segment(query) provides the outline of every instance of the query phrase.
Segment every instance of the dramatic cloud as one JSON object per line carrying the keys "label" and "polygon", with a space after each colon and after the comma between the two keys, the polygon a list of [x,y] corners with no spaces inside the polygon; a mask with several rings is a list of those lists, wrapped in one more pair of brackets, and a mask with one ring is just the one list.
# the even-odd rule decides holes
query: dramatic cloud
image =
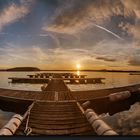
{"label": "dramatic cloud", "polygon": [[140,19],[140,1],[138,0],[121,0],[121,1],[124,5],[124,6],[127,10],[129,14],[132,13],[139,19]]}
{"label": "dramatic cloud", "polygon": [[[139,26],[140,26],[138,21],[140,17],[140,7],[139,9],[140,1],[138,0],[119,0],[115,1],[109,0],[97,0],[99,1],[93,0],[89,0],[83,1],[79,0],[73,1],[75,0],[70,0],[68,1],[61,1],[61,6],[58,7],[56,15],[55,15],[50,23],[51,24],[46,24],[41,28],[45,31],[48,31],[60,33],[73,34],[77,34],[81,36],[81,33],[89,31],[88,29],[95,27],[105,31],[115,36],[121,39],[121,36],[125,35],[126,36],[125,32],[132,36],[136,39],[139,39],[139,35],[140,31]],[[122,28],[122,31],[118,34],[119,28]],[[110,23],[111,27],[107,26],[107,23]],[[111,21],[113,17],[115,21]],[[113,29],[118,26],[118,29]],[[122,27],[122,25],[123,20],[124,21],[123,25]]]}
{"label": "dramatic cloud", "polygon": [[79,0],[75,1],[73,0],[69,0],[71,1],[65,1],[63,6],[59,7],[60,10],[56,10],[60,12],[57,13],[57,15],[52,24],[48,27],[48,25],[44,26],[43,29],[47,31],[51,31],[63,33],[69,33],[71,34],[76,33],[89,27],[93,26],[93,23],[100,24],[108,20],[110,20],[111,16],[116,15],[120,15],[122,14],[123,6],[121,2],[119,1],[110,1],[112,0],[106,1],[100,0],[96,1],[90,0],[83,1]]}
{"label": "dramatic cloud", "polygon": [[[72,69],[76,63],[80,63],[83,69],[99,67],[106,68],[116,68],[138,69],[138,59],[140,52],[140,31],[139,0],[88,0],[84,1],[78,0],[43,0],[39,1],[35,0],[23,0],[17,1],[13,0],[10,2],[3,0],[0,4],[0,49],[0,62],[1,66],[19,66],[34,65],[44,69],[47,68],[53,69],[54,67],[59,69],[64,68]],[[2,60],[8,60],[5,62]]]}
{"label": "dramatic cloud", "polygon": [[129,23],[125,23],[121,22],[119,25],[119,27],[120,27],[125,31],[131,36],[135,39],[140,39],[140,24],[135,24],[133,25]]}
{"label": "dramatic cloud", "polygon": [[116,15],[116,16],[125,14],[125,8],[121,1],[119,0],[115,1],[109,0],[108,1],[102,0],[95,1],[91,0],[81,1],[82,0],[77,0],[76,2],[72,0],[68,1],[65,2],[65,8],[64,6],[60,7],[61,9],[59,13],[57,13],[57,15],[53,22],[54,23],[50,25],[49,28],[45,27],[43,29],[59,32],[70,33],[74,33],[81,30],[93,25],[93,23],[101,24],[106,21],[108,20],[109,21],[112,16]]}
{"label": "dramatic cloud", "polygon": [[121,22],[119,25],[119,27],[120,27],[125,31],[131,36],[135,39],[138,39],[139,41],[140,37],[140,1],[138,0],[121,0],[121,1],[124,5],[125,9],[127,10],[129,14],[128,15],[132,17],[134,17],[132,18],[136,20],[135,21],[134,23],[126,22],[125,23]]}
{"label": "dramatic cloud", "polygon": [[0,23],[0,30],[1,30],[6,26],[17,21],[29,13],[29,7],[26,5],[32,1],[26,1],[28,2],[22,1],[21,2],[22,4],[21,5],[17,5],[13,3],[10,5],[4,8],[0,13],[0,20],[1,18]]}

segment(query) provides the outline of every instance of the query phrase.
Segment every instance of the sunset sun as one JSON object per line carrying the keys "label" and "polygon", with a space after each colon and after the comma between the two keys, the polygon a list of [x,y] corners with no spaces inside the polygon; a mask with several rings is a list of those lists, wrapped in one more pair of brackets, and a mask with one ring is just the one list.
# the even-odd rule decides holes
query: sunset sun
{"label": "sunset sun", "polygon": [[81,67],[80,63],[79,65],[78,63],[76,66],[77,69],[80,69]]}

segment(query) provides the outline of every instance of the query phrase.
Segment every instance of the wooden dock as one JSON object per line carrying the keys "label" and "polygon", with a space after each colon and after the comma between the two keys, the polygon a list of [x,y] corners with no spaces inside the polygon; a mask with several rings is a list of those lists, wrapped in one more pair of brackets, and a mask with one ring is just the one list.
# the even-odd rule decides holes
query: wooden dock
{"label": "wooden dock", "polygon": [[[140,85],[135,85],[123,87],[106,89],[86,91],[71,91],[66,85],[62,79],[57,78],[50,80],[50,81],[43,91],[24,91],[16,90],[0,89],[0,103],[1,101],[0,107],[2,110],[16,112],[14,113],[19,113],[23,115],[27,110],[30,105],[34,102],[33,108],[30,111],[28,116],[22,123],[14,135],[27,135],[24,133],[27,123],[28,119],[28,127],[30,127],[32,131],[31,131],[30,135],[89,135],[94,135],[96,134],[93,128],[87,120],[85,116],[79,107],[79,105],[82,107],[82,104],[87,101],[91,102],[88,106],[88,108],[93,108],[95,112],[99,114],[106,113],[108,112],[111,115],[118,112],[129,109],[131,105],[135,103],[140,101]],[[110,95],[119,92],[123,93],[115,94],[118,100],[113,101],[110,99]],[[125,91],[129,91],[130,94],[124,98],[124,95]],[[82,108],[86,110],[86,106]],[[123,98],[119,98],[122,96]]]}
{"label": "wooden dock", "polygon": [[72,73],[37,73],[35,74],[30,75],[32,74],[28,75],[26,75],[30,78],[86,78],[87,75],[79,75]]}
{"label": "wooden dock", "polygon": [[[92,128],[88,122],[87,121],[84,115],[79,109],[75,101],[71,101],[69,102],[38,102],[36,103],[31,111],[29,125],[32,129],[32,131],[31,135],[80,135],[91,134],[95,134]],[[20,133],[22,136],[26,125],[26,120],[24,120],[24,121],[18,130],[16,134],[19,135]]]}
{"label": "wooden dock", "polygon": [[41,84],[50,83],[48,82],[52,79],[63,79],[64,82],[68,84],[102,84],[105,82],[101,81],[105,79],[106,78],[87,78],[87,75],[79,75],[72,73],[38,73],[31,75],[26,75],[29,77],[25,78],[11,77],[7,79],[10,79],[12,83],[24,83],[37,84]]}

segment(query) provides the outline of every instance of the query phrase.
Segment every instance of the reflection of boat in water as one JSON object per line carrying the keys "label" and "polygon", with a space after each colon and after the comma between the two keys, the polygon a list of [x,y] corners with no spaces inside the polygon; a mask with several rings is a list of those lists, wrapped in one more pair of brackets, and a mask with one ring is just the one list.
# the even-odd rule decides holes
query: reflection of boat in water
{"label": "reflection of boat in water", "polygon": [[117,135],[117,133],[109,126],[104,122],[97,116],[103,113],[108,113],[111,115],[121,111],[128,110],[132,104],[140,101],[140,85],[135,85],[123,87],[96,90],[80,91],[71,91],[64,82],[62,78],[52,78],[47,85],[42,87],[43,91],[26,91],[16,90],[0,89],[0,108],[5,111],[8,111],[17,113],[17,116],[13,116],[9,123],[2,128],[0,132],[1,135],[13,134],[18,135],[86,135],[90,134],[96,135],[94,134],[103,135]]}

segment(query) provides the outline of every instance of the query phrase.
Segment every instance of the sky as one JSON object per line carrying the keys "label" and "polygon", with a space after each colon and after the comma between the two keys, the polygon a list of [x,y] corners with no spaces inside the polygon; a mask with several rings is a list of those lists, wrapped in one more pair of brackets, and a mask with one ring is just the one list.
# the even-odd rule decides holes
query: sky
{"label": "sky", "polygon": [[75,69],[77,64],[81,64],[81,69],[95,69],[140,70],[140,0],[69,0],[0,0],[0,68],[20,67],[27,66],[37,67],[41,69]]}

